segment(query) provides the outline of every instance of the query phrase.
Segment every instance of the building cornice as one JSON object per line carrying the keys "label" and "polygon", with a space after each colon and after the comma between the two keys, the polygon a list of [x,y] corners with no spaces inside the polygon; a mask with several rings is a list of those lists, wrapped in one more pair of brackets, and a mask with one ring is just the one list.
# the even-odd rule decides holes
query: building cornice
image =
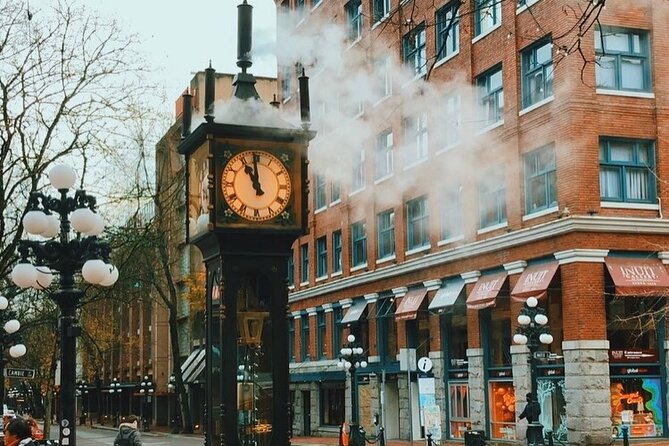
{"label": "building cornice", "polygon": [[572,216],[511,232],[444,251],[427,254],[420,258],[407,261],[393,266],[362,274],[358,274],[289,294],[289,301],[294,302],[344,290],[352,287],[392,278],[441,265],[502,250],[509,249],[543,240],[580,232],[623,234],[650,234],[669,235],[669,220],[640,218],[607,217],[595,216]]}

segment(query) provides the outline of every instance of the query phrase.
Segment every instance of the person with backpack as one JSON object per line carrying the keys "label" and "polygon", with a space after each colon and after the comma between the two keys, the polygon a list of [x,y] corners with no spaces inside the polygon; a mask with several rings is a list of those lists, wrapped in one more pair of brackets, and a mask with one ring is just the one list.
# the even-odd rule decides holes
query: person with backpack
{"label": "person with backpack", "polygon": [[119,425],[119,431],[114,442],[114,446],[141,446],[142,444],[140,434],[138,430],[138,417],[134,415],[130,415],[126,417],[125,421]]}

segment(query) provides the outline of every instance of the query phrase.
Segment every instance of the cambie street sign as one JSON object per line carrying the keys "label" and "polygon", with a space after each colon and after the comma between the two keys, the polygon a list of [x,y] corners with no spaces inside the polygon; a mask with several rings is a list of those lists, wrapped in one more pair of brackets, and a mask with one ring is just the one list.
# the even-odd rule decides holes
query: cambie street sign
{"label": "cambie street sign", "polygon": [[35,375],[35,369],[21,369],[9,368],[5,368],[5,377],[29,379],[33,379]]}

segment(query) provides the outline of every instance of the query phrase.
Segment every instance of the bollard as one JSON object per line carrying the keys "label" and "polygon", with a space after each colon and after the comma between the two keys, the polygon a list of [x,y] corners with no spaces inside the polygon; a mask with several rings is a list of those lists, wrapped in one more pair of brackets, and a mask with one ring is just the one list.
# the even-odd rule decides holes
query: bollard
{"label": "bollard", "polygon": [[431,433],[427,433],[426,438],[427,446],[433,446],[432,434]]}
{"label": "bollard", "polygon": [[628,437],[629,430],[629,426],[627,425],[621,425],[621,430],[623,441],[623,446],[629,446],[629,435]]}
{"label": "bollard", "polygon": [[383,427],[380,427],[379,430],[379,445],[381,446],[385,446],[385,432]]}

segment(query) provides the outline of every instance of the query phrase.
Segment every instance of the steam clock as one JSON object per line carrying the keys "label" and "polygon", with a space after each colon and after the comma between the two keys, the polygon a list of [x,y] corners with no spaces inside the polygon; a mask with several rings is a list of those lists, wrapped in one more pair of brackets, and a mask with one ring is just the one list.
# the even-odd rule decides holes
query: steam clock
{"label": "steam clock", "polygon": [[185,94],[182,136],[179,151],[186,159],[188,241],[201,249],[206,267],[206,371],[205,444],[213,446],[285,446],[290,444],[289,383],[287,307],[288,303],[287,264],[293,242],[305,231],[307,211],[307,150],[309,141],[316,135],[308,129],[309,114],[307,77],[303,75],[300,80],[302,126],[292,125],[280,119],[275,109],[260,102],[254,86],[256,80],[247,70],[251,65],[251,7],[245,0],[238,7],[238,66],[242,69],[233,80],[233,98],[223,106],[235,113],[224,113],[226,122],[218,122],[213,106],[214,72],[212,68],[205,70],[205,120],[191,132],[190,97]]}

